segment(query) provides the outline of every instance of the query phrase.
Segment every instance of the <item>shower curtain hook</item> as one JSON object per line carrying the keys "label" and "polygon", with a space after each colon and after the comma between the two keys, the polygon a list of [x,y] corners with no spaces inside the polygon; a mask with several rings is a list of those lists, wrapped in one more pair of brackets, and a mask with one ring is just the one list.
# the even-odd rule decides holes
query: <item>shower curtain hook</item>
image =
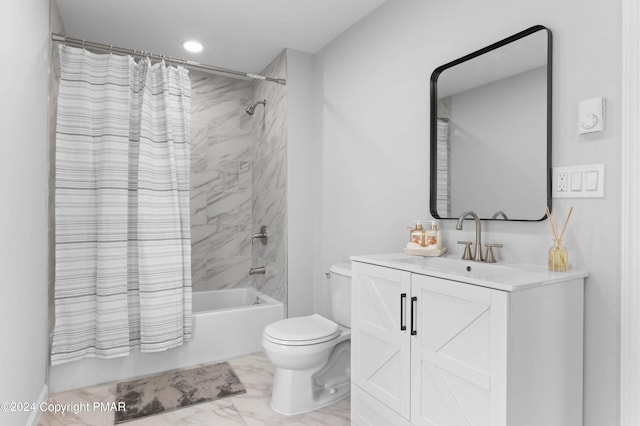
{"label": "shower curtain hook", "polygon": [[112,51],[113,45],[111,44],[109,48],[109,53],[111,56],[113,52]]}
{"label": "shower curtain hook", "polygon": [[82,42],[82,46],[83,50],[87,49],[85,47],[85,39],[83,39]]}

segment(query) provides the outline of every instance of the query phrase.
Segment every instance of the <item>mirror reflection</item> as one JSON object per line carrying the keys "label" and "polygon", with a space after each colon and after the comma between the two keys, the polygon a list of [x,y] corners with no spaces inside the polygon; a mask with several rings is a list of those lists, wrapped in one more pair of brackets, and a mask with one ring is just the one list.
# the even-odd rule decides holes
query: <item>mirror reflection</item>
{"label": "mirror reflection", "polygon": [[549,179],[551,131],[551,34],[547,28],[536,26],[436,69],[431,76],[431,183],[430,206],[432,215],[437,218],[458,218],[463,211],[473,210],[483,219],[534,221],[543,219],[546,205],[550,207],[550,184]]}

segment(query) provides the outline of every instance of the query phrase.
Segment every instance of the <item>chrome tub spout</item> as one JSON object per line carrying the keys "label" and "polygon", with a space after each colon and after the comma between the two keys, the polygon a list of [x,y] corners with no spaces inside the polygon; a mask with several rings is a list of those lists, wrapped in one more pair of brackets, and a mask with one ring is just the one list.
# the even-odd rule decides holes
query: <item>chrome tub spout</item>
{"label": "chrome tub spout", "polygon": [[263,266],[259,266],[261,267],[251,267],[249,273],[249,275],[264,274],[266,273],[266,268]]}

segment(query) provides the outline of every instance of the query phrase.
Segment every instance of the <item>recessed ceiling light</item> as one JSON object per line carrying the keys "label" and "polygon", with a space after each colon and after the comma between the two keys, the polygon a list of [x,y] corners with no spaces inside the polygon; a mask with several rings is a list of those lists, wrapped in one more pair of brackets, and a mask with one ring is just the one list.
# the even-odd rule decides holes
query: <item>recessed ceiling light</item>
{"label": "recessed ceiling light", "polygon": [[183,48],[188,51],[194,53],[198,53],[202,51],[204,46],[200,43],[194,40],[190,40],[183,43]]}

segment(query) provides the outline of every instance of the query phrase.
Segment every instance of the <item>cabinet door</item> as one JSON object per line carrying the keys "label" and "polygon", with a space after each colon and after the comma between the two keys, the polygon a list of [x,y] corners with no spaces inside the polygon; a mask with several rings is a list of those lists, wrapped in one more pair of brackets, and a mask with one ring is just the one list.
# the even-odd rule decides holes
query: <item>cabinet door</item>
{"label": "cabinet door", "polygon": [[408,420],[410,415],[410,343],[408,321],[408,313],[411,273],[398,270],[354,262],[352,269],[352,342],[351,350],[352,358],[352,382],[360,388]]}
{"label": "cabinet door", "polygon": [[416,335],[412,336],[411,348],[412,356],[412,383],[411,420],[414,425],[445,426],[504,426],[506,422],[506,381],[507,293],[492,289],[426,276],[412,275],[412,296],[417,298],[412,313],[417,319]]}
{"label": "cabinet door", "polygon": [[412,426],[410,422],[402,416],[371,396],[366,392],[362,390],[356,385],[352,385],[351,400],[351,426]]}

